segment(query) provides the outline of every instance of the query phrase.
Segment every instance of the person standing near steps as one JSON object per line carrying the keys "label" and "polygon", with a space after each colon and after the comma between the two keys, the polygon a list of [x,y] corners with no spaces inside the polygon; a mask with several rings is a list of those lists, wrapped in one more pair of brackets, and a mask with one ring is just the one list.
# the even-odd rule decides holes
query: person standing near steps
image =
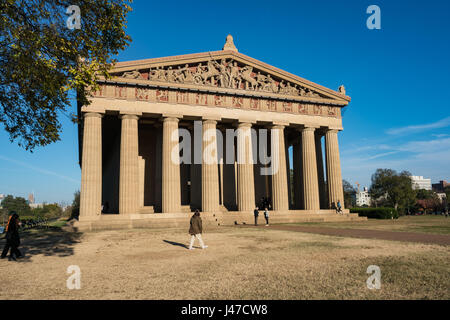
{"label": "person standing near steps", "polygon": [[267,206],[264,210],[264,215],[266,222],[266,226],[269,226],[269,212],[267,208]]}
{"label": "person standing near steps", "polygon": [[193,250],[193,243],[194,245],[195,238],[197,238],[199,242],[202,249],[204,249],[208,247],[209,246],[204,245],[204,243],[201,236],[202,230],[202,221],[200,217],[200,214],[198,209],[196,209],[194,215],[191,217],[190,222],[190,226],[189,233],[191,236],[190,244],[189,246],[189,250]]}
{"label": "person standing near steps", "polygon": [[254,210],[255,227],[256,225],[257,227],[257,223],[259,214],[259,209],[257,206]]}

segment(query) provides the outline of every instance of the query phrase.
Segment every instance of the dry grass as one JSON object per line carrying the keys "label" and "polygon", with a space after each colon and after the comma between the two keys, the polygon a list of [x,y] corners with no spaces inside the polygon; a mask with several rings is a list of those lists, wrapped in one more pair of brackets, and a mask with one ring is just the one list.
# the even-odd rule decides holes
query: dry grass
{"label": "dry grass", "polygon": [[427,215],[425,216],[403,216],[395,220],[387,220],[369,219],[365,221],[343,222],[310,222],[291,224],[292,225],[302,225],[306,226],[310,225],[328,227],[344,228],[365,229],[389,231],[410,232],[440,234],[445,234],[450,235],[450,219],[440,215]]}
{"label": "dry grass", "polygon": [[[85,233],[79,236],[57,232],[47,232],[25,238],[24,245],[29,257],[17,263],[0,260],[1,283],[0,299],[450,299],[449,248],[445,246],[403,243],[386,241],[335,237],[259,228],[223,228],[204,233],[204,239],[210,248],[190,251],[183,247],[189,241],[186,232],[142,229]],[[382,275],[382,286],[380,290],[369,290],[366,286],[366,268],[372,264],[380,266]],[[69,265],[78,265],[81,269],[81,290],[68,290],[66,286],[66,270]]]}

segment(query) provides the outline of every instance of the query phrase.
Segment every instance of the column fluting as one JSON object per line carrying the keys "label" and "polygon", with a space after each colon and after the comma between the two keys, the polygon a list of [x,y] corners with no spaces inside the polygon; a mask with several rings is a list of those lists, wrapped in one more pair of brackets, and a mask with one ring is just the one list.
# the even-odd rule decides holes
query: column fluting
{"label": "column fluting", "polygon": [[328,130],[325,135],[326,160],[328,193],[329,200],[328,200],[330,208],[332,208],[334,202],[335,206],[339,200],[343,209],[344,207],[343,187],[342,180],[340,162],[339,149],[338,142],[338,138],[337,134],[338,130]]}
{"label": "column fluting", "polygon": [[139,166],[138,143],[138,115],[126,114],[121,116],[121,135],[120,158],[119,198],[119,214],[130,214],[137,213],[139,206]]}
{"label": "column fluting", "polygon": [[98,113],[89,112],[84,114],[83,145],[82,161],[81,166],[82,170],[81,177],[80,206],[80,212],[79,219],[81,220],[98,219],[101,213],[102,197],[102,115]]}
{"label": "column fluting", "polygon": [[272,171],[272,198],[273,210],[281,211],[289,209],[288,184],[287,180],[286,161],[285,143],[284,134],[284,126],[280,125],[273,125],[271,132],[271,139]]}
{"label": "column fluting", "polygon": [[315,128],[310,127],[306,127],[302,129],[302,151],[303,173],[304,204],[305,210],[320,210],[318,183],[316,154],[315,141],[314,134]]}
{"label": "column fluting", "polygon": [[252,148],[251,123],[242,122],[238,124],[237,143],[237,169],[238,181],[237,186],[238,202],[238,211],[250,211],[255,208],[254,179]]}
{"label": "column fluting", "polygon": [[219,188],[218,165],[218,155],[217,144],[216,127],[217,121],[213,120],[204,120],[202,128],[202,181],[202,212],[217,212],[219,209]]}
{"label": "column fluting", "polygon": [[179,149],[178,118],[172,117],[166,117],[163,121],[163,144],[162,148],[163,152],[162,157],[162,213],[177,212],[181,212],[181,200],[180,177],[180,166]]}

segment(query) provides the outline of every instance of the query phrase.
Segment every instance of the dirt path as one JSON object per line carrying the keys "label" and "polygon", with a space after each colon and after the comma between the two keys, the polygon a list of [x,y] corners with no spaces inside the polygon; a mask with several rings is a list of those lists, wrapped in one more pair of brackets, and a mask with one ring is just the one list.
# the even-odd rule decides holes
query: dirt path
{"label": "dirt path", "polygon": [[[261,224],[258,228],[264,228],[278,230],[294,231],[301,232],[318,234],[345,237],[364,238],[411,242],[426,243],[442,245],[450,245],[450,236],[448,235],[431,234],[407,232],[402,232],[384,231],[376,230],[340,228],[299,226],[277,225],[271,225],[267,227]],[[253,226],[245,226],[249,228]]]}

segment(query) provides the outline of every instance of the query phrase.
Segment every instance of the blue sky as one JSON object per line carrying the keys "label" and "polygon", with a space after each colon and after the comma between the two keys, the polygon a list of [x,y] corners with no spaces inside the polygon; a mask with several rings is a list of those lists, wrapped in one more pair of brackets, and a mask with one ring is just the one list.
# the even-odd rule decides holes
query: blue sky
{"label": "blue sky", "polygon": [[[133,39],[131,46],[117,57],[121,61],[220,50],[228,33],[232,34],[239,52],[335,90],[343,83],[353,100],[345,109],[343,119],[344,131],[339,134],[343,179],[369,187],[371,174],[378,168],[390,168],[398,170],[408,170],[413,174],[428,177],[434,182],[444,179],[450,180],[450,104],[447,96],[450,86],[450,27],[447,20],[450,9],[450,2],[445,0],[413,1],[349,1],[241,1],[153,1],[135,0],[129,18],[127,30]],[[0,193],[25,196],[34,190],[37,201],[71,201],[75,190],[79,189],[80,171],[78,163],[76,127],[62,116],[64,131],[60,142],[36,150],[31,154],[10,143],[4,130],[0,130]],[[374,4],[381,8],[381,30],[370,30],[366,27],[367,7]]]}

